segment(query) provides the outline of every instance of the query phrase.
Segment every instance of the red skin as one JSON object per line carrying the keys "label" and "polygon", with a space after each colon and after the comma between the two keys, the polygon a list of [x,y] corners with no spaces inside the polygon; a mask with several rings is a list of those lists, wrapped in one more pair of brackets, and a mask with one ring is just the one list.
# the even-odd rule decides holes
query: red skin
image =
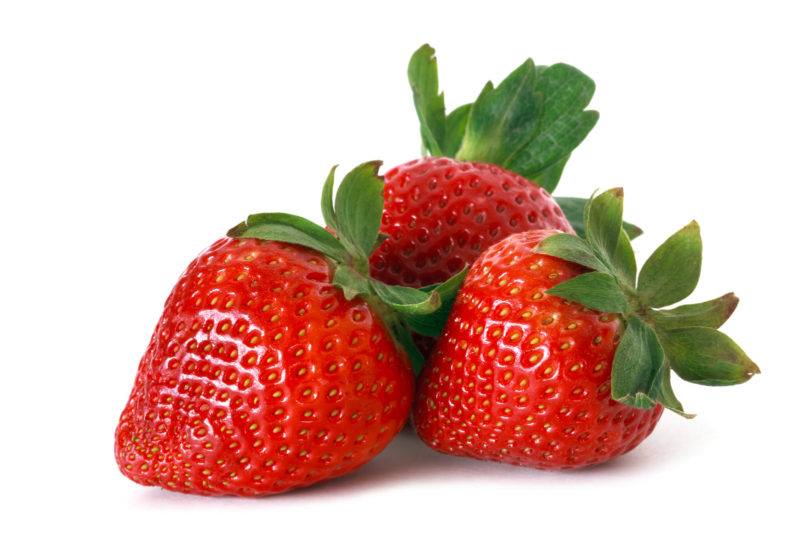
{"label": "red skin", "polygon": [[382,282],[418,287],[442,282],[475,260],[485,248],[512,234],[528,230],[550,228],[572,233],[572,229],[558,205],[545,190],[516,174],[492,164],[456,161],[445,157],[417,159],[392,169],[385,174],[384,207],[381,232],[390,236],[371,256],[371,274]]}
{"label": "red skin", "polygon": [[420,376],[414,410],[414,422],[421,439],[439,452],[544,469],[576,468],[604,462],[634,448],[652,432],[664,409],[660,406],[647,410],[632,408],[610,399],[611,368],[621,326],[617,316],[602,314],[545,294],[546,289],[584,272],[581,266],[531,251],[552,231],[531,231],[509,237],[489,248],[471,267],[440,340]]}
{"label": "red skin", "polygon": [[188,493],[254,495],[278,493],[348,473],[377,455],[406,423],[413,393],[413,375],[406,357],[398,351],[379,320],[362,300],[346,301],[341,292],[330,284],[329,266],[321,255],[305,248],[281,243],[227,239],[220,239],[191,263],[173,290],[139,368],[131,396],[121,416],[116,433],[115,454],[122,473],[136,482]]}

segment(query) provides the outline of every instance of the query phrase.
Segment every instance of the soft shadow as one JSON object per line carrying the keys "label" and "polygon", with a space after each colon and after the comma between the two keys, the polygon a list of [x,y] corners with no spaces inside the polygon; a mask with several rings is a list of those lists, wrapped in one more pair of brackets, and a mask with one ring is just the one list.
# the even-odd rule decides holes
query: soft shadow
{"label": "soft shadow", "polygon": [[[317,498],[325,499],[356,494],[379,487],[407,484],[416,484],[422,481],[451,479],[457,483],[461,481],[473,484],[482,480],[524,480],[537,485],[567,480],[571,483],[593,480],[627,477],[636,472],[655,468],[664,463],[664,447],[655,442],[661,441],[654,437],[630,453],[600,465],[583,469],[559,471],[544,471],[505,464],[452,456],[439,453],[429,448],[407,426],[381,454],[360,469],[341,477],[318,483],[314,485],[269,497],[269,502]],[[143,492],[139,501],[149,505],[193,505],[210,498],[220,503],[237,503],[255,499],[240,499],[232,497],[203,497],[154,489]]]}

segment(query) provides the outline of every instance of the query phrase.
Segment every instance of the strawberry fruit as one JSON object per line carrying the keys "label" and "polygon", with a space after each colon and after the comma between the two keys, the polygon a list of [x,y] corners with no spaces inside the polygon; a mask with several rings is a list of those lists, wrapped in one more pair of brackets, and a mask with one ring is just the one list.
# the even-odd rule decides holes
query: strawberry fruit
{"label": "strawberry fruit", "polygon": [[406,422],[412,401],[413,373],[407,350],[421,363],[409,336],[412,322],[422,329],[426,318],[453,297],[459,278],[438,289],[418,290],[387,285],[367,277],[368,258],[378,238],[382,198],[377,161],[357,167],[343,180],[333,204],[333,170],[326,181],[323,194],[323,210],[327,225],[337,233],[338,239],[306,219],[279,213],[254,215],[193,260],[172,291],[139,368],[135,384],[116,431],[115,452],[120,471],[136,482],[182,492],[209,494],[263,495],[285,491],[353,471],[381,451]]}
{"label": "strawberry fruit", "polygon": [[428,445],[441,452],[546,469],[575,468],[603,462],[631,450],[651,433],[665,408],[687,416],[671,389],[670,371],[689,381],[713,386],[743,383],[759,369],[729,337],[717,330],[732,313],[738,300],[731,293],[709,302],[662,309],[687,297],[694,290],[700,274],[701,246],[698,224],[692,223],[672,236],[653,253],[636,278],[636,263],[627,233],[622,228],[622,190],[604,192],[588,204],[584,219],[586,238],[550,230],[531,231],[513,235],[487,249],[470,268],[439,342],[420,376],[413,417],[418,434]]}
{"label": "strawberry fruit", "polygon": [[598,119],[598,112],[585,110],[594,92],[594,81],[570,65],[535,66],[529,58],[496,87],[489,81],[473,104],[462,105],[446,115],[443,95],[438,89],[438,68],[434,49],[424,44],[412,57],[407,71],[420,124],[425,157],[399,166],[387,172],[381,233],[389,236],[371,256],[372,275],[385,282],[420,287],[443,281],[474,261],[485,248],[511,234],[528,230],[549,228],[572,233],[572,220],[581,234],[580,215],[586,200],[574,198],[554,199],[550,196],[572,151],[589,133]]}

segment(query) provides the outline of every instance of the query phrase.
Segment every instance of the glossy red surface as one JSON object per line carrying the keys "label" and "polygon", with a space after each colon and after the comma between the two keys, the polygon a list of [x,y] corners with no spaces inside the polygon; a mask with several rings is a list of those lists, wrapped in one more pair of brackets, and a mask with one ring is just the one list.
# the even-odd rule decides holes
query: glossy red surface
{"label": "glossy red surface", "polygon": [[531,252],[550,231],[533,231],[513,236],[489,248],[471,267],[443,334],[420,377],[413,417],[418,434],[430,447],[445,453],[547,469],[580,467],[603,462],[631,450],[652,432],[663,410],[660,406],[650,410],[634,409],[610,399],[610,375],[620,324],[617,316],[601,314],[544,293],[549,288],[582,272],[581,267],[563,260]]}
{"label": "glossy red surface", "polygon": [[350,472],[379,453],[405,424],[412,400],[413,376],[405,355],[399,353],[378,319],[361,300],[348,301],[331,285],[328,265],[321,255],[302,247],[254,240],[221,239],[191,263],[172,292],[140,365],[131,396],[122,414],[116,433],[115,453],[121,472],[136,482],[189,493],[254,495],[278,493]]}
{"label": "glossy red surface", "polygon": [[491,164],[457,161],[447,158],[423,158],[393,168],[385,174],[384,209],[381,232],[390,236],[371,256],[372,275],[385,282],[419,287],[443,281],[476,259],[484,249],[511,234],[534,229],[552,228],[563,231],[573,232],[558,205],[545,190],[516,174]]}

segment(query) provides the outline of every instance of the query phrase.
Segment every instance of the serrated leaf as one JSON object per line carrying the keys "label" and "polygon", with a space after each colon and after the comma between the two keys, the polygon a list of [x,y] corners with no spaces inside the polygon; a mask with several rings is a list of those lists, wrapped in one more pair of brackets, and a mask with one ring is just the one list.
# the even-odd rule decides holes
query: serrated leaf
{"label": "serrated leaf", "polygon": [[464,269],[441,284],[421,288],[422,291],[429,292],[435,291],[439,293],[441,301],[441,306],[434,312],[425,316],[403,314],[403,317],[408,325],[416,332],[431,337],[438,337],[441,333],[448,319],[459,290],[468,271],[467,266]]}
{"label": "serrated leaf", "polygon": [[333,198],[333,191],[335,172],[337,167],[335,164],[331,169],[323,185],[321,200],[321,209],[325,223],[332,229],[336,230],[336,222],[334,213]]}
{"label": "serrated leaf", "polygon": [[576,276],[549,289],[546,293],[579,303],[589,308],[603,312],[616,313],[624,313],[629,311],[629,306],[627,298],[614,277],[606,273],[594,271]]}
{"label": "serrated leaf", "polygon": [[473,105],[467,124],[463,142],[456,156],[460,159],[484,161],[497,164],[516,172],[552,191],[557,184],[570,153],[588,135],[599,117],[595,111],[584,111],[594,92],[594,82],[574,67],[562,64],[545,67],[536,67],[532,60],[527,60],[496,87],[488,83]]}
{"label": "serrated leaf", "polygon": [[438,82],[438,68],[434,49],[425,43],[412,56],[408,66],[408,78],[411,86],[415,108],[420,122],[421,132],[424,148],[433,156],[443,155],[442,147],[445,142],[445,114],[444,95],[439,91]]}
{"label": "serrated leaf", "polygon": [[378,172],[381,162],[373,161],[359,165],[347,174],[338,188],[335,201],[335,218],[338,236],[352,255],[364,259],[369,257],[377,243],[383,207],[383,183],[379,177]]}
{"label": "serrated leaf", "polygon": [[441,305],[441,296],[437,291],[427,292],[415,288],[385,284],[374,279],[370,279],[370,284],[376,294],[381,300],[385,304],[396,311],[403,314],[416,315],[425,315],[435,312]]}
{"label": "serrated leaf", "polygon": [[665,361],[664,352],[654,331],[637,317],[633,316],[629,318],[625,331],[617,348],[612,366],[612,376],[611,380],[612,398],[620,402],[639,408],[647,409],[653,407],[657,401],[654,392],[660,385],[660,380],[663,378],[660,371]]}
{"label": "serrated leaf", "polygon": [[538,73],[536,88],[543,95],[544,112],[542,116],[540,128],[545,129],[561,117],[580,112],[588,106],[595,91],[595,84],[593,80],[576,68],[566,64],[559,63],[541,69]]}
{"label": "serrated leaf", "polygon": [[590,245],[603,257],[609,260],[614,256],[622,227],[623,197],[623,192],[621,188],[616,188],[604,192],[590,200],[585,213],[585,220],[586,238]]}
{"label": "serrated leaf", "polygon": [[636,270],[637,268],[635,255],[628,236],[626,232],[622,230],[618,239],[617,246],[611,261],[614,273],[620,280],[631,288],[635,287],[636,279]]}
{"label": "serrated leaf", "polygon": [[738,298],[731,292],[718,298],[700,303],[680,306],[673,309],[653,311],[652,315],[659,328],[665,330],[697,326],[715,328],[721,327],[733,313],[738,303]]}
{"label": "serrated leaf", "polygon": [[597,271],[605,272],[609,271],[586,241],[574,235],[563,233],[556,233],[546,238],[539,243],[536,252],[564,259]]}
{"label": "serrated leaf", "polygon": [[694,290],[699,279],[702,256],[702,246],[699,227],[696,221],[692,222],[674,234],[655,250],[642,267],[638,280],[637,289],[643,303],[655,309],[672,304],[684,299]]}
{"label": "serrated leaf", "polygon": [[534,62],[528,59],[495,88],[491,82],[486,85],[472,106],[461,147],[457,155],[458,159],[502,164],[513,154],[530,140],[535,132],[536,121],[541,113],[541,95],[537,95],[534,88],[536,76]]}
{"label": "serrated leaf", "polygon": [[461,146],[470,112],[472,104],[466,104],[457,108],[448,114],[445,120],[445,136],[442,148],[442,155],[450,157],[455,157]]}
{"label": "serrated leaf", "polygon": [[347,257],[347,252],[339,241],[323,228],[308,220],[298,216],[282,213],[263,213],[248,216],[247,221],[235,227],[228,232],[228,236],[243,238],[256,238],[265,240],[286,242],[305,246],[322,253],[342,263]]}
{"label": "serrated leaf", "polygon": [[[584,211],[589,199],[573,197],[555,197],[555,199],[578,236],[585,237],[584,215]],[[623,227],[631,241],[644,233],[638,226],[627,222],[623,222]]]}
{"label": "serrated leaf", "polygon": [[705,385],[732,385],[745,382],[760,371],[758,367],[731,338],[716,329],[705,327],[689,327],[670,330],[660,330],[659,336],[672,368],[683,380]]}
{"label": "serrated leaf", "polygon": [[369,294],[370,290],[370,284],[366,278],[347,265],[339,264],[336,268],[332,282],[334,286],[340,288],[343,292],[347,300],[351,300],[357,296],[364,296]]}

